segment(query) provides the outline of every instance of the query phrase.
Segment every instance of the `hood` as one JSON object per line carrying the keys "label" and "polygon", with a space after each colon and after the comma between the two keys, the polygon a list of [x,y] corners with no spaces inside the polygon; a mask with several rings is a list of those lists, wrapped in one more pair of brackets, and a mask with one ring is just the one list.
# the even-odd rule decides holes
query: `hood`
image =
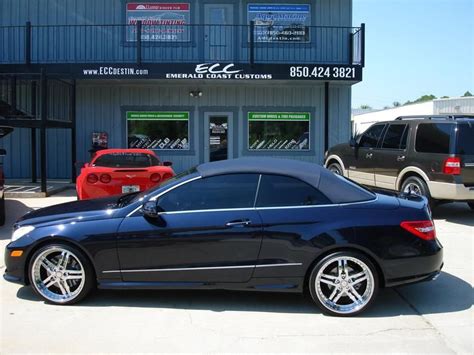
{"label": "hood", "polygon": [[16,227],[24,225],[33,225],[51,222],[56,222],[66,220],[88,220],[95,219],[110,218],[113,216],[118,198],[117,196],[106,198],[76,201],[55,205],[31,211],[22,217],[15,223]]}

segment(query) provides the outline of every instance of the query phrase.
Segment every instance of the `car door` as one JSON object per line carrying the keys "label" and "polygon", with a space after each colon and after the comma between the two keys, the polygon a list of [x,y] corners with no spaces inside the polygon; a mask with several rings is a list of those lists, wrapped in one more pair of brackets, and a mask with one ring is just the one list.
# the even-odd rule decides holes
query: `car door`
{"label": "car door", "polygon": [[382,141],[379,148],[375,149],[374,152],[376,156],[373,158],[374,162],[374,166],[375,186],[383,189],[396,190],[396,182],[399,174],[406,164],[406,157],[407,139],[409,131],[409,124],[397,122],[395,123],[391,123],[386,130]]}
{"label": "car door", "polygon": [[120,227],[118,237],[118,250],[123,281],[151,282],[244,282],[250,279],[260,250],[262,226],[260,216],[254,208],[255,197],[259,178],[259,174],[230,174],[197,179],[181,185],[157,198],[158,208],[162,211],[157,218],[146,218],[138,213],[126,218]]}
{"label": "car door", "polygon": [[264,227],[264,231],[261,251],[259,257],[259,264],[265,266],[255,268],[254,277],[259,278],[294,277],[303,277],[305,271],[314,258],[314,248],[318,247],[319,242],[323,247],[331,236],[326,234],[332,224],[340,218],[337,208],[320,192],[315,188],[296,178],[278,175],[268,175],[264,174],[261,179],[256,204],[256,210],[260,213]]}
{"label": "car door", "polygon": [[354,150],[354,162],[347,167],[349,179],[350,178],[362,184],[370,186],[375,186],[374,167],[374,161],[377,155],[375,151],[386,126],[386,124],[375,124],[362,134]]}

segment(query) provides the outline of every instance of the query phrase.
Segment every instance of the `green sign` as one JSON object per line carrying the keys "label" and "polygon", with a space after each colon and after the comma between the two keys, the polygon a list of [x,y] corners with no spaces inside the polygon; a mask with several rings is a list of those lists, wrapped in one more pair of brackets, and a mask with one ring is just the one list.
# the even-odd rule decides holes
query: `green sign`
{"label": "green sign", "polygon": [[189,120],[189,112],[166,112],[144,111],[127,111],[127,120],[185,120]]}
{"label": "green sign", "polygon": [[306,112],[249,112],[248,117],[249,121],[310,121],[310,113]]}

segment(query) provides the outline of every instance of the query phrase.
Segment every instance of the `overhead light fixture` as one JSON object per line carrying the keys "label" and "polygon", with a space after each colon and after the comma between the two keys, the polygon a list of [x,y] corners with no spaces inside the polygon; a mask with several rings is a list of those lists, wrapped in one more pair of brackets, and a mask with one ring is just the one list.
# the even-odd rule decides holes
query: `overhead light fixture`
{"label": "overhead light fixture", "polygon": [[202,97],[203,94],[202,91],[198,90],[194,90],[189,92],[190,97],[194,97],[199,98],[197,97]]}

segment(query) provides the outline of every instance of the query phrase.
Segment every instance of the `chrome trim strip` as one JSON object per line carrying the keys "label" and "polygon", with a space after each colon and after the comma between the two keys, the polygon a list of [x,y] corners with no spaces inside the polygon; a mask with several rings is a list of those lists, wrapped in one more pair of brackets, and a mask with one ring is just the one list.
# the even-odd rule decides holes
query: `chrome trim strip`
{"label": "chrome trim strip", "polygon": [[290,266],[301,266],[303,263],[283,263],[279,264],[272,264],[250,265],[230,266],[208,267],[181,268],[152,269],[146,269],[124,270],[110,270],[102,271],[102,273],[125,273],[148,272],[157,272],[180,271],[192,271],[207,270],[234,269],[257,268],[273,267]]}
{"label": "chrome trim strip", "polygon": [[194,210],[176,211],[164,212],[160,212],[159,215],[165,215],[182,214],[187,213],[185,214],[192,213],[213,212],[220,212],[241,211],[252,211],[256,209],[253,207],[249,207],[247,208],[238,208],[218,209],[212,209]]}

